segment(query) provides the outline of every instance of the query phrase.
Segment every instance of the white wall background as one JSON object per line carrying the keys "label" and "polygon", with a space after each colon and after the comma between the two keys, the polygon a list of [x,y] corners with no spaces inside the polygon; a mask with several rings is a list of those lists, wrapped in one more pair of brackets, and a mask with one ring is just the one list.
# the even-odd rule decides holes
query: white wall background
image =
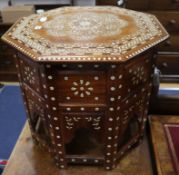
{"label": "white wall background", "polygon": [[[68,0],[11,0],[11,1],[13,5],[24,4],[56,4],[63,3],[67,3],[70,1]],[[95,0],[74,0],[74,4],[77,5],[85,6],[86,5],[95,5]],[[6,6],[8,5],[8,0],[0,0],[0,9],[1,9]]]}

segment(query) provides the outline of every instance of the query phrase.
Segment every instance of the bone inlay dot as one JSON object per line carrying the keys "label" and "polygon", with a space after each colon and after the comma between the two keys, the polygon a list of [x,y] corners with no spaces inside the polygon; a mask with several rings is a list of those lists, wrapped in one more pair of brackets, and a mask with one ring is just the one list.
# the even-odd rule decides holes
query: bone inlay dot
{"label": "bone inlay dot", "polygon": [[71,111],[71,108],[66,108],[67,111]]}
{"label": "bone inlay dot", "polygon": [[42,22],[43,22],[47,21],[47,17],[43,16],[45,17],[41,17],[39,21]]}
{"label": "bone inlay dot", "polygon": [[117,78],[121,79],[122,77],[122,75],[118,75],[120,76]]}
{"label": "bone inlay dot", "polygon": [[110,107],[112,108],[109,108],[110,111],[114,111],[114,108]]}
{"label": "bone inlay dot", "polygon": [[115,91],[115,87],[111,87],[111,89],[110,87],[111,91]]}
{"label": "bone inlay dot", "polygon": [[96,76],[95,75],[94,80],[99,80],[99,78],[100,77]]}
{"label": "bone inlay dot", "polygon": [[55,101],[55,97],[51,97],[51,100],[54,101]]}
{"label": "bone inlay dot", "polygon": [[99,101],[99,97],[98,97],[93,98],[97,101],[98,99]]}
{"label": "bone inlay dot", "polygon": [[68,81],[66,80],[70,79],[66,76],[65,78],[64,76],[64,80]]}
{"label": "bone inlay dot", "polygon": [[51,85],[50,90],[54,90],[54,87],[52,86]]}
{"label": "bone inlay dot", "polygon": [[77,66],[80,68],[82,68],[84,66],[80,64],[80,65]]}
{"label": "bone inlay dot", "polygon": [[42,26],[38,25],[34,27],[35,30],[39,30],[42,29]]}
{"label": "bone inlay dot", "polygon": [[72,98],[70,97],[66,97],[67,100],[70,100]]}
{"label": "bone inlay dot", "polygon": [[115,80],[115,76],[111,76],[110,78],[111,80]]}
{"label": "bone inlay dot", "polygon": [[62,64],[62,67],[65,68],[68,66],[66,64]]}
{"label": "bone inlay dot", "polygon": [[111,101],[115,101],[115,98],[111,97],[110,100]]}
{"label": "bone inlay dot", "polygon": [[95,111],[99,111],[99,108],[95,108]]}
{"label": "bone inlay dot", "polygon": [[83,111],[86,109],[83,107],[81,107],[80,110]]}
{"label": "bone inlay dot", "polygon": [[50,79],[52,79],[54,78],[50,75],[49,74],[48,79],[52,80]]}
{"label": "bone inlay dot", "polygon": [[116,65],[111,65],[111,68],[116,68]]}

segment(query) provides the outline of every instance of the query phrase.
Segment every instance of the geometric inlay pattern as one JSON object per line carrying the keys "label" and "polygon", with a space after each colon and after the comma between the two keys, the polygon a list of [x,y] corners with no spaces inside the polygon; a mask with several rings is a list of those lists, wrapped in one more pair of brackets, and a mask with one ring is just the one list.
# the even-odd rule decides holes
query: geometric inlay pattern
{"label": "geometric inlay pattern", "polygon": [[60,8],[43,13],[30,16],[22,19],[14,25],[12,29],[7,32],[3,37],[4,40],[33,59],[40,61],[115,61],[122,61],[130,58],[142,52],[168,38],[168,34],[155,17],[152,15],[116,7],[105,6],[107,7],[70,7]]}

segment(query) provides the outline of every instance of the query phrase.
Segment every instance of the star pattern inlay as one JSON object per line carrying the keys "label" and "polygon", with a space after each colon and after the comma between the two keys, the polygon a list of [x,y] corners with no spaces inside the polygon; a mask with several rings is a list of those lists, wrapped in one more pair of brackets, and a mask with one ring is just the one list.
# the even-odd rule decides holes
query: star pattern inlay
{"label": "star pattern inlay", "polygon": [[82,80],[76,81],[74,81],[72,87],[71,86],[71,91],[73,91],[73,94],[76,96],[81,96],[79,97],[84,98],[86,96],[90,96],[92,91],[93,91],[93,87],[92,87],[90,82],[89,81],[85,81],[81,79]]}

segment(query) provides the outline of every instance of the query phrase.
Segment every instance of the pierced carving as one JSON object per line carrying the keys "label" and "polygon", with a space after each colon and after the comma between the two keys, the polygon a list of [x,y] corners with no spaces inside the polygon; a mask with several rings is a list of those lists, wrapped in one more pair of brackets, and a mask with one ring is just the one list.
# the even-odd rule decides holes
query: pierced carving
{"label": "pierced carving", "polygon": [[66,128],[70,130],[74,128],[75,124],[83,120],[84,121],[91,123],[92,126],[94,130],[98,130],[101,129],[100,124],[101,118],[100,116],[96,117],[71,117],[65,116],[66,126]]}

